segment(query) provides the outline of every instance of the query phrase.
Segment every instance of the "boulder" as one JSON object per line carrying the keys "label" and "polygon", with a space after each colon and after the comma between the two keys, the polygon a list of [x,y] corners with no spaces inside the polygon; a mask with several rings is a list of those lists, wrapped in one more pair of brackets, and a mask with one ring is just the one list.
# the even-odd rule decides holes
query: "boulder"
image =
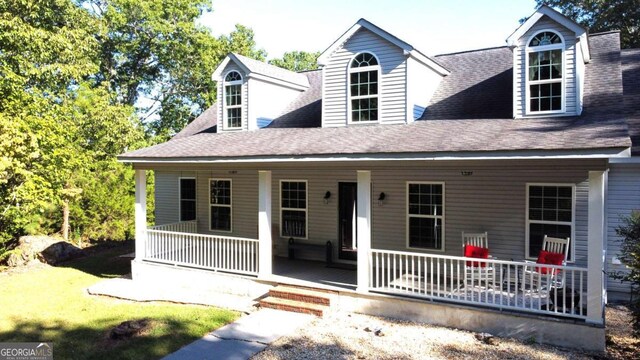
{"label": "boulder", "polygon": [[44,236],[23,236],[19,238],[17,246],[9,252],[12,252],[6,259],[7,265],[13,267],[25,265],[32,260],[37,259],[49,264],[55,264],[78,257],[82,255],[82,250],[58,237]]}

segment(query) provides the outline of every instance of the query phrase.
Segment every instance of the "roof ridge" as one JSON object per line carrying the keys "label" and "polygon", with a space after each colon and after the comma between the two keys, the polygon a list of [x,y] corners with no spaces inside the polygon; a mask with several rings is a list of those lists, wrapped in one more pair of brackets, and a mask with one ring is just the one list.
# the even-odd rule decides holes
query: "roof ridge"
{"label": "roof ridge", "polygon": [[618,30],[607,30],[609,31],[604,31],[595,33],[591,33],[587,35],[590,37],[597,36],[607,35],[613,33],[619,33],[622,31]]}
{"label": "roof ridge", "polygon": [[466,50],[455,52],[440,54],[434,55],[434,57],[446,56],[453,55],[475,52],[479,52],[483,51],[500,49],[505,48],[509,48],[509,46],[505,45],[501,46],[499,46],[489,47],[477,49]]}

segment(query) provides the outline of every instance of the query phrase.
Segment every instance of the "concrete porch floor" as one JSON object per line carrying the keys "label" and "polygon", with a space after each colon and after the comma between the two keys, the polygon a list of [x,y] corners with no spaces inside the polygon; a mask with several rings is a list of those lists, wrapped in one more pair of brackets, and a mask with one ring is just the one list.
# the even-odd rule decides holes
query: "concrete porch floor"
{"label": "concrete porch floor", "polygon": [[268,280],[274,282],[335,290],[355,290],[357,286],[357,272],[355,266],[351,269],[349,264],[334,263],[331,267],[328,267],[325,262],[305,260],[291,259],[284,257],[274,257],[272,265],[272,275]]}

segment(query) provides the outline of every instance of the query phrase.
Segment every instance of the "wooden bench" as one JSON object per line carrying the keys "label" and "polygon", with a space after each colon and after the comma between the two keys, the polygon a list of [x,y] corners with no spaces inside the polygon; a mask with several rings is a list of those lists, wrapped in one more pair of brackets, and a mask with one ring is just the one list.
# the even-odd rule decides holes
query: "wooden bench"
{"label": "wooden bench", "polygon": [[314,253],[324,253],[325,262],[328,264],[331,264],[333,255],[332,242],[328,241],[323,245],[319,244],[300,242],[296,242],[293,238],[289,238],[288,243],[288,259],[295,259],[295,250],[307,250]]}

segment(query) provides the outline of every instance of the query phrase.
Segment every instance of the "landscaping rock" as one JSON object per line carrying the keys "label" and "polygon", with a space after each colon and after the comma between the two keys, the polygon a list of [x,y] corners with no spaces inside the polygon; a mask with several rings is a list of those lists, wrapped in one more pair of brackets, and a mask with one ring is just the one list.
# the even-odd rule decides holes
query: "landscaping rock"
{"label": "landscaping rock", "polygon": [[83,254],[81,249],[57,237],[45,236],[21,236],[17,245],[6,258],[6,264],[11,267],[16,267],[25,265],[34,259],[38,259],[49,264],[55,264],[81,256]]}
{"label": "landscaping rock", "polygon": [[110,331],[110,338],[115,340],[118,339],[128,338],[133,336],[138,335],[149,327],[150,323],[149,319],[143,319],[139,320],[132,320],[126,321],[121,323]]}
{"label": "landscaping rock", "polygon": [[476,339],[485,343],[489,345],[496,345],[499,343],[498,342],[497,338],[492,335],[488,333],[478,333],[476,334],[475,335]]}

